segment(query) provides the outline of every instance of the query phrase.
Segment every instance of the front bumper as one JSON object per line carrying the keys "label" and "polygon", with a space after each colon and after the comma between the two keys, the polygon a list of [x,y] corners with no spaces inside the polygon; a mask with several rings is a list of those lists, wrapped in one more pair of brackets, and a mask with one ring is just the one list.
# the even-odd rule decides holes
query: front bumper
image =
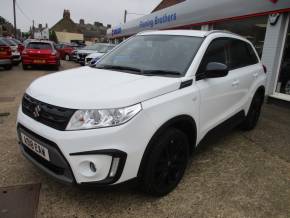
{"label": "front bumper", "polygon": [[21,56],[19,55],[13,55],[12,57],[13,63],[20,63],[21,61]]}
{"label": "front bumper", "polygon": [[[149,120],[144,117],[144,113],[140,113],[129,122],[123,125],[115,127],[89,130],[73,131],[60,131],[47,126],[38,122],[23,114],[20,106],[17,120],[18,132],[24,129],[24,133],[31,137],[39,143],[47,148],[52,155],[51,164],[56,165],[52,167],[47,165],[47,161],[39,156],[38,159],[34,157],[25,150],[25,146],[20,143],[21,150],[25,156],[40,168],[55,178],[63,182],[69,183],[102,185],[115,184],[123,182],[137,177],[138,172],[142,157],[146,147],[151,137],[152,125]],[[61,176],[57,171],[53,171],[55,166],[63,169]],[[96,170],[94,173],[90,167],[91,162],[94,164]]]}

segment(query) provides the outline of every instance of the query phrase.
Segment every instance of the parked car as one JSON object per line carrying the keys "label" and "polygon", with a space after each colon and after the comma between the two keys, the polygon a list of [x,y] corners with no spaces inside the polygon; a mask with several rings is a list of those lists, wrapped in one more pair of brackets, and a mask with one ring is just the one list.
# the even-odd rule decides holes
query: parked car
{"label": "parked car", "polygon": [[21,54],[25,47],[23,43],[17,39],[13,38],[8,38],[17,44],[18,48],[17,49],[19,52]]}
{"label": "parked car", "polygon": [[4,69],[9,70],[12,68],[12,53],[11,48],[5,41],[0,38],[0,67],[4,67]]}
{"label": "parked car", "polygon": [[68,70],[64,72],[45,76],[34,81],[27,89],[18,112],[17,128],[20,147],[25,157],[53,177],[67,183],[75,183],[79,185],[115,185],[137,178],[145,191],[156,196],[166,195],[177,186],[184,174],[191,152],[197,148],[202,139],[223,128],[239,125],[243,130],[251,130],[256,126],[264,99],[266,72],[251,42],[240,36],[222,31],[167,30],[167,31],[149,31],[137,34],[118,46],[99,60],[95,67],[86,67]]}
{"label": "parked car", "polygon": [[58,44],[56,48],[57,48],[57,49],[60,54],[60,58],[67,61],[72,60],[72,53],[76,50],[74,45],[67,43],[61,43],[59,44]]}
{"label": "parked car", "polygon": [[40,41],[34,40],[36,41],[29,41],[25,49],[22,53],[22,65],[24,70],[25,70],[30,66],[37,65],[41,65],[54,66],[57,71],[60,65],[60,55],[58,51],[56,49],[53,42],[49,41]]}
{"label": "parked car", "polygon": [[78,50],[77,51],[77,61],[80,65],[84,66],[85,64],[85,60],[86,56],[95,52],[97,52],[102,49],[105,45],[102,43],[95,43],[97,44],[90,45]]}
{"label": "parked car", "polygon": [[18,65],[21,61],[21,55],[18,49],[18,44],[17,44],[12,40],[8,38],[2,37],[0,37],[3,41],[4,41],[10,46],[12,53],[12,58],[13,64]]}
{"label": "parked car", "polygon": [[90,65],[92,60],[94,60],[94,63],[99,59],[106,53],[113,49],[116,46],[113,44],[103,44],[103,47],[98,50],[98,51],[93,53],[86,56],[85,61],[85,65]]}

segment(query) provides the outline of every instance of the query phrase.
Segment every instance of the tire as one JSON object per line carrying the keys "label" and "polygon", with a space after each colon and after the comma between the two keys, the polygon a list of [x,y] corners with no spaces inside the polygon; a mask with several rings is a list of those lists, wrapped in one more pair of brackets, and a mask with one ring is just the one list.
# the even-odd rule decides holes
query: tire
{"label": "tire", "polygon": [[261,92],[256,92],[256,93],[253,98],[247,115],[245,119],[241,125],[241,129],[247,131],[249,131],[255,128],[258,122],[260,116],[261,110],[264,100],[264,94]]}
{"label": "tire", "polygon": [[189,144],[186,135],[181,131],[177,129],[173,128],[169,128],[154,141],[152,148],[150,152],[143,172],[141,177],[142,181],[142,190],[151,195],[160,197],[165,195],[169,193],[176,188],[183,176],[186,168],[189,156]]}
{"label": "tire", "polygon": [[58,71],[60,67],[59,63],[58,65],[55,65],[53,69],[57,71]]}
{"label": "tire", "polygon": [[28,68],[28,66],[23,64],[22,65],[23,70],[27,70]]}
{"label": "tire", "polygon": [[64,58],[66,61],[70,61],[70,57],[69,54],[66,54]]}
{"label": "tire", "polygon": [[6,70],[11,70],[12,69],[12,65],[5,65],[4,68]]}

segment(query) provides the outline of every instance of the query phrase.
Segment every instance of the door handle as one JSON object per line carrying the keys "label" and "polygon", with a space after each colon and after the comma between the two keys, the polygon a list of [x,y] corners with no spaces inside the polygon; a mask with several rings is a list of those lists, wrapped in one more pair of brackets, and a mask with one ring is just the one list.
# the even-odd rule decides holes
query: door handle
{"label": "door handle", "polygon": [[239,84],[239,80],[234,80],[236,81],[233,81],[232,85],[233,87],[237,87]]}

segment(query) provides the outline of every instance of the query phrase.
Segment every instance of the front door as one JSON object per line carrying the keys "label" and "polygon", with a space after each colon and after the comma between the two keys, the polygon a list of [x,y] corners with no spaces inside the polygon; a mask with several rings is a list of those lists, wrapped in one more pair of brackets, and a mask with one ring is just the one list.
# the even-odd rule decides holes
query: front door
{"label": "front door", "polygon": [[200,117],[199,121],[200,129],[200,136],[203,137],[208,131],[216,126],[222,122],[227,118],[235,114],[236,112],[235,105],[236,107],[238,99],[236,94],[239,94],[240,85],[236,73],[230,71],[227,76],[218,78],[204,78],[206,79],[199,78],[203,73],[208,63],[213,62],[217,62],[225,64],[229,66],[229,47],[232,39],[226,38],[219,38],[213,40],[209,46],[204,56],[200,66],[196,75],[197,81],[196,83],[200,91],[200,97],[201,101],[200,106]]}

